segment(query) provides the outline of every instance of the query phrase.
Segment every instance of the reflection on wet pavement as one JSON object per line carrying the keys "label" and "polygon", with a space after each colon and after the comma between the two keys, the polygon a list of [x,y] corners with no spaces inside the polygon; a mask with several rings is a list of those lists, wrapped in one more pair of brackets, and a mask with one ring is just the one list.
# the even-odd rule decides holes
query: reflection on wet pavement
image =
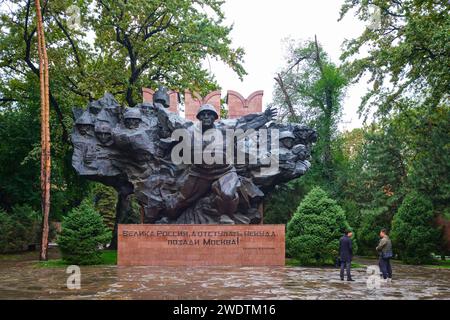
{"label": "reflection on wet pavement", "polygon": [[[40,268],[35,266],[36,261],[0,261],[0,299],[435,299],[450,299],[450,270],[394,264],[394,281],[390,284],[382,284],[380,289],[371,289],[367,287],[368,274],[366,268],[353,269],[355,282],[343,282],[339,280],[338,269],[329,268],[283,267],[200,267],[193,268],[169,267],[125,267],[109,266],[81,267],[81,290],[69,290],[66,286],[67,276],[65,268]],[[376,260],[358,260],[365,265],[376,265]]]}

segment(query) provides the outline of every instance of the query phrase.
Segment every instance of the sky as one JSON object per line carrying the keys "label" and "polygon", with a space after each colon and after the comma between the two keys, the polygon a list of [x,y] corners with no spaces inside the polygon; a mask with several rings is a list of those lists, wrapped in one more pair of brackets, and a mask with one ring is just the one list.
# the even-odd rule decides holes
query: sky
{"label": "sky", "polygon": [[[339,58],[342,52],[341,46],[344,40],[358,37],[363,31],[365,26],[351,14],[345,17],[342,21],[338,22],[339,14],[343,0],[226,0],[222,8],[226,18],[225,25],[234,25],[231,35],[233,47],[243,47],[246,53],[244,57],[244,67],[248,74],[241,82],[238,76],[226,65],[213,59],[205,62],[205,66],[215,77],[222,89],[222,96],[226,95],[226,90],[234,90],[239,92],[245,97],[257,90],[264,90],[263,108],[272,101],[272,92],[275,84],[274,77],[284,64],[285,50],[282,40],[288,37],[300,40],[313,39],[315,35],[334,63],[339,63]],[[363,121],[358,118],[357,109],[360,103],[360,98],[366,91],[367,85],[364,81],[348,88],[344,103],[342,124],[338,127],[341,131],[361,127]]]}

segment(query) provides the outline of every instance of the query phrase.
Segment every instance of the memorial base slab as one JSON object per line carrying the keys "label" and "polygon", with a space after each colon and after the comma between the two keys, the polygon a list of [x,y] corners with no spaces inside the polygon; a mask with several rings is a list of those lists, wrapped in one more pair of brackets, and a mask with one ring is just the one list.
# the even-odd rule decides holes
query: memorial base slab
{"label": "memorial base slab", "polygon": [[285,225],[157,225],[153,224],[129,225],[121,224],[118,230],[118,266],[285,266]]}

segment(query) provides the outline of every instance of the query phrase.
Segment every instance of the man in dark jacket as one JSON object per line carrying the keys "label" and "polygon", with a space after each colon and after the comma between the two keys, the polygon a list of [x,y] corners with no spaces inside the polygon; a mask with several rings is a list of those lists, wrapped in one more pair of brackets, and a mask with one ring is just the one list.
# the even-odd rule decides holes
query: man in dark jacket
{"label": "man in dark jacket", "polygon": [[339,248],[340,264],[341,269],[340,270],[340,277],[343,282],[344,278],[344,271],[346,268],[347,277],[347,281],[354,281],[351,276],[351,263],[353,254],[352,249],[352,242],[351,238],[352,236],[352,232],[347,230],[342,238],[341,236]]}

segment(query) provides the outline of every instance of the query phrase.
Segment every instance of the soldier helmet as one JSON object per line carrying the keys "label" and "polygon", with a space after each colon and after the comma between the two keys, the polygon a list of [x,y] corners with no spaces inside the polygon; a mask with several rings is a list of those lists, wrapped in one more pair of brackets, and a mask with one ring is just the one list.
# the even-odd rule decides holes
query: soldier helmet
{"label": "soldier helmet", "polygon": [[110,125],[108,124],[110,123],[104,122],[103,121],[98,123],[95,126],[95,132],[100,133],[111,133],[112,130]]}
{"label": "soldier helmet", "polygon": [[118,109],[119,106],[120,108],[120,104],[115,99],[113,95],[107,92],[106,92],[103,97],[99,100],[99,103],[104,107],[108,109]]}
{"label": "soldier helmet", "polygon": [[142,120],[142,117],[141,112],[139,108],[129,108],[125,111],[124,115],[124,119],[137,119]]}
{"label": "soldier helmet", "polygon": [[170,98],[166,88],[162,86],[160,86],[153,96],[153,102],[156,103],[160,103],[166,108],[168,108],[170,105]]}
{"label": "soldier helmet", "polygon": [[85,111],[77,120],[76,118],[75,124],[78,125],[94,125],[94,124],[91,117],[89,113]]}
{"label": "soldier helmet", "polygon": [[288,138],[295,139],[295,135],[290,131],[284,131],[279,134],[279,140],[287,139]]}
{"label": "soldier helmet", "polygon": [[201,106],[197,113],[196,118],[199,119],[199,115],[203,112],[206,111],[210,111],[214,113],[215,117],[215,119],[218,119],[219,116],[216,110],[212,105],[208,104],[205,104]]}
{"label": "soldier helmet", "polygon": [[99,113],[102,109],[102,106],[100,100],[95,100],[97,101],[93,101],[88,104],[88,108],[89,112],[95,115]]}

